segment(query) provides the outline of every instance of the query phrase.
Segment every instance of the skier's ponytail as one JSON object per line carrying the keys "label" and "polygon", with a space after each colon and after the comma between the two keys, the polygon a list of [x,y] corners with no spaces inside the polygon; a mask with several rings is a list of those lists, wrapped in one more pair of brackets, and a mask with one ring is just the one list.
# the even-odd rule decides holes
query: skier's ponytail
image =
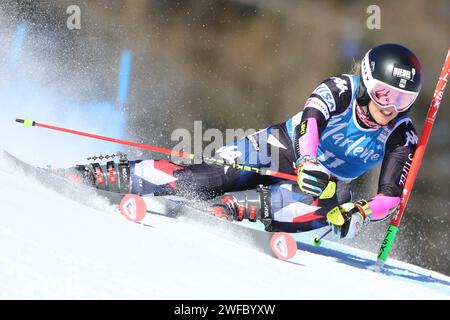
{"label": "skier's ponytail", "polygon": [[351,67],[350,74],[356,75],[360,75],[361,67],[361,63],[359,62],[354,61]]}

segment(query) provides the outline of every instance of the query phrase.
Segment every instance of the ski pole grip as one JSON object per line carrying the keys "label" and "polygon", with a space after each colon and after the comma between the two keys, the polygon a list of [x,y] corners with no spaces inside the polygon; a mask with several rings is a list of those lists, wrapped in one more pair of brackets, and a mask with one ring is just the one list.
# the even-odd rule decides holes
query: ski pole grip
{"label": "ski pole grip", "polygon": [[19,123],[22,123],[24,127],[30,127],[35,126],[35,121],[34,121],[30,119],[16,119],[15,121]]}

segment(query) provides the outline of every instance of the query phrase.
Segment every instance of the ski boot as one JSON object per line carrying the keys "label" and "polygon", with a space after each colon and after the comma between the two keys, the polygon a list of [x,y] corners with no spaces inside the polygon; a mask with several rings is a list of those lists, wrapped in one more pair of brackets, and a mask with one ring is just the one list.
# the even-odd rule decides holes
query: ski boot
{"label": "ski boot", "polygon": [[106,162],[106,164],[102,165],[97,162],[84,165],[77,165],[74,167],[67,169],[49,170],[53,173],[63,177],[73,182],[85,184],[89,186],[108,191],[126,194],[130,192],[130,163],[126,154],[118,152],[117,154],[110,156],[99,156],[89,157],[88,160],[107,160],[110,158],[118,157],[120,159],[117,163],[112,160]]}
{"label": "ski boot", "polygon": [[242,221],[243,219],[247,219],[252,222],[260,221],[265,225],[266,230],[270,228],[272,221],[271,205],[270,192],[268,188],[261,185],[255,190],[240,191],[227,193],[222,196],[215,199],[213,203],[209,208],[209,211],[218,218],[222,218],[231,221]]}

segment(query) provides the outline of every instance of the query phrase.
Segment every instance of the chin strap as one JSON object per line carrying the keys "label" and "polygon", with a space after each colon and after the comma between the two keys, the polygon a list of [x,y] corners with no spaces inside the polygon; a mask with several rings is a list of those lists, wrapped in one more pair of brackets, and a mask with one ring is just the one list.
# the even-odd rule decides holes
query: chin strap
{"label": "chin strap", "polygon": [[356,112],[359,120],[366,126],[373,129],[378,129],[383,127],[377,123],[370,113],[368,109],[368,105],[371,101],[370,97],[367,92],[367,88],[365,87],[363,83],[361,71],[360,70],[359,77],[360,77],[358,82],[356,102]]}
{"label": "chin strap", "polygon": [[382,127],[382,126],[377,123],[373,118],[368,109],[368,106],[360,106],[356,100],[356,113],[358,118],[363,124],[369,128],[374,129],[378,129]]}

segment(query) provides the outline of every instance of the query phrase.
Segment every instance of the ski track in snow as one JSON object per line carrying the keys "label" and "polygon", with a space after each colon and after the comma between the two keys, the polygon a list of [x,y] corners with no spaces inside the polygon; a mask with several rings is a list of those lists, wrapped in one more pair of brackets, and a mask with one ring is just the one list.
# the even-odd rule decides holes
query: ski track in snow
{"label": "ski track in snow", "polygon": [[252,299],[450,299],[450,277],[396,260],[390,259],[381,275],[370,270],[376,258],[374,254],[329,241],[318,248],[307,245],[311,233],[297,235],[299,250],[296,257],[288,262],[277,260],[238,243],[244,240],[237,235],[224,237],[201,224],[181,218],[173,219],[156,215],[146,215],[145,225],[130,223],[104,201],[92,196],[96,209],[80,204],[42,186],[35,180],[24,176],[0,160],[0,192],[4,197],[0,218],[0,299]]}

